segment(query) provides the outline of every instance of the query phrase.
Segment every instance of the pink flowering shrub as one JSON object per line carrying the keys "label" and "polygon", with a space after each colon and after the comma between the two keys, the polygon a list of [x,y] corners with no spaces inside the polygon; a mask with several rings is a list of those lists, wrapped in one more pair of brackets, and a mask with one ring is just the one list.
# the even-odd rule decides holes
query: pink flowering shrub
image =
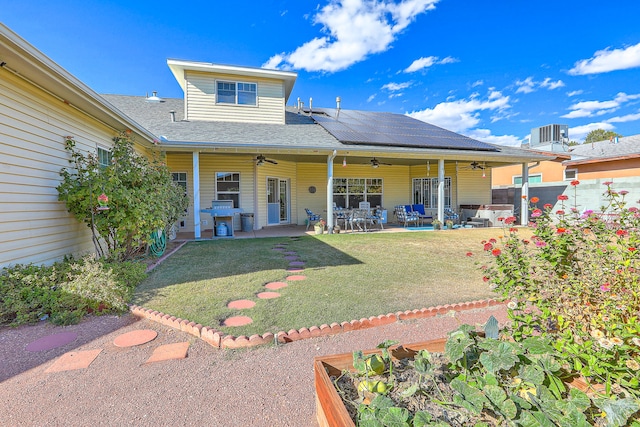
{"label": "pink flowering shrub", "polygon": [[[553,213],[551,205],[538,206],[536,197],[530,200],[533,234],[532,239],[521,239],[516,228],[508,228],[499,242],[493,239],[482,243],[489,262],[482,266],[484,279],[498,293],[508,300],[513,336],[516,340],[525,339],[533,334],[553,335],[558,350],[564,352],[573,370],[607,384],[609,392],[612,386],[622,387],[639,397],[640,352],[640,211],[634,207],[626,208],[626,191],[615,191],[607,181],[604,195],[607,202],[599,211],[579,211],[566,195],[557,196],[561,207]],[[580,182],[573,180],[574,200]],[[511,217],[503,221],[507,228]]]}

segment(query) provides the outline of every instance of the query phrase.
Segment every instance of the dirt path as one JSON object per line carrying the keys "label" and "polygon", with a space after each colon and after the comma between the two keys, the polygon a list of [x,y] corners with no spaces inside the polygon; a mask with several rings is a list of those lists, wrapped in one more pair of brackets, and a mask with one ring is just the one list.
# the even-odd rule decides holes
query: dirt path
{"label": "dirt path", "polygon": [[[118,426],[125,425],[148,426],[247,426],[260,427],[289,426],[316,426],[312,361],[315,356],[349,352],[359,349],[370,349],[386,339],[409,343],[441,337],[462,323],[482,324],[493,314],[503,324],[506,319],[504,307],[495,307],[456,313],[434,318],[399,322],[375,328],[304,340],[277,346],[268,346],[236,351],[215,349],[197,338],[147,320],[140,320],[130,315],[119,317],[112,316],[90,317],[80,324],[64,328],[43,324],[12,329],[0,328],[0,424],[4,426]],[[48,373],[44,371],[65,352],[96,349],[103,350],[87,369]],[[143,365],[154,349],[164,343],[190,342],[187,358]],[[78,333],[78,339],[60,348],[39,352],[25,351],[26,345],[39,338],[62,331]],[[153,329],[159,333],[155,340],[137,347],[119,348],[112,343],[117,336],[137,329]]]}

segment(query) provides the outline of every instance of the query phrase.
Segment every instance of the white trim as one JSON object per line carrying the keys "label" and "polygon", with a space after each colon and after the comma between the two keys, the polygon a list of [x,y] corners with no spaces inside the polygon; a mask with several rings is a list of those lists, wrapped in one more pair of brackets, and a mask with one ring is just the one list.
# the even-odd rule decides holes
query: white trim
{"label": "white trim", "polygon": [[[568,181],[577,180],[578,178],[578,169],[576,168],[565,168],[563,171],[563,179],[564,181]],[[568,172],[566,171],[570,171],[574,172],[574,177],[568,178],[566,173]]]}
{"label": "white trim", "polygon": [[[258,94],[259,86],[257,82],[223,79],[215,79],[215,104],[218,105],[231,106],[246,107],[250,107],[257,108],[259,105],[259,99]],[[246,84],[255,85],[256,89],[255,94],[255,104],[242,104],[238,102],[238,84]],[[220,83],[230,83],[235,85],[235,103],[225,102],[219,102],[218,85]]]}

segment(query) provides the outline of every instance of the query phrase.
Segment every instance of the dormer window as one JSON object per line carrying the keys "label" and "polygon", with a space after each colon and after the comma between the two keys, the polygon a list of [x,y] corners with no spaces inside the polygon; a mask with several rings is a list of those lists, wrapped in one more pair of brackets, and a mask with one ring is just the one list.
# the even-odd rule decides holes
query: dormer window
{"label": "dormer window", "polygon": [[255,83],[236,82],[224,81],[217,81],[217,103],[222,104],[245,105],[250,105],[257,106],[257,84]]}

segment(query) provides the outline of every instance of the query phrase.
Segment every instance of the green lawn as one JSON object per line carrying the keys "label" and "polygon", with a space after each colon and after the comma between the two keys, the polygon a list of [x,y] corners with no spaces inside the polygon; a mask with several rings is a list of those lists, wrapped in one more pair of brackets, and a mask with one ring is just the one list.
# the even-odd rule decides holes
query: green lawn
{"label": "green lawn", "polygon": [[[483,259],[481,240],[500,236],[501,229],[467,229],[437,232],[344,234],[282,238],[246,239],[190,242],[155,269],[137,289],[133,302],[138,305],[202,324],[236,336],[284,331],[384,314],[433,306],[495,297],[486,284],[475,262]],[[306,262],[304,273],[306,280],[289,282],[289,286],[278,290],[282,297],[266,300],[257,299],[256,294],[265,290],[264,285],[273,281],[286,281],[288,262],[283,253],[272,249],[278,243],[285,243],[288,251],[294,251]],[[220,326],[227,317],[240,314],[250,316],[254,322],[246,327],[229,328]],[[257,302],[254,308],[240,311],[228,309],[226,303],[238,299],[248,299]],[[473,258],[465,256],[468,251],[474,252]]]}

